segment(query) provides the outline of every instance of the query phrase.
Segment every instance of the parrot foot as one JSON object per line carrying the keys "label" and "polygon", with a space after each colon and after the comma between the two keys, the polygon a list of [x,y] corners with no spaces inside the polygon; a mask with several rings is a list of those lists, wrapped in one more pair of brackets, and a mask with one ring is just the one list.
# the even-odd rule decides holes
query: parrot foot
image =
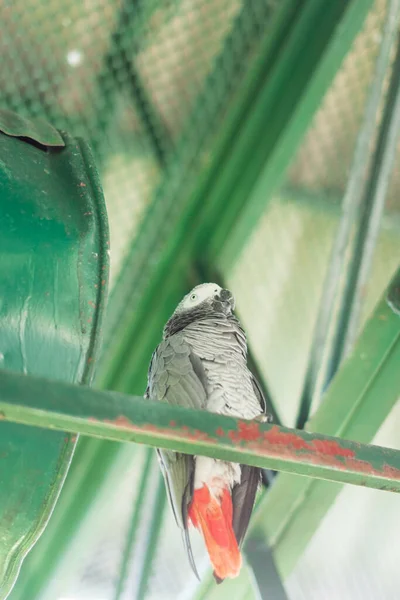
{"label": "parrot foot", "polygon": [[259,415],[253,420],[263,423],[269,423],[273,421],[273,416],[270,414],[261,414],[263,415]]}

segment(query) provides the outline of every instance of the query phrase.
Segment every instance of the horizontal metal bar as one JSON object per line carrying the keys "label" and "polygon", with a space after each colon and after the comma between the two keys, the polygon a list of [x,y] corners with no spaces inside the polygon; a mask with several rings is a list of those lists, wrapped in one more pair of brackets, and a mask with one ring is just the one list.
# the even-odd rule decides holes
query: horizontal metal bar
{"label": "horizontal metal bar", "polygon": [[61,430],[118,441],[129,441],[191,454],[197,454],[334,481],[367,486],[400,493],[400,451],[365,445],[340,439],[267,424],[235,419],[203,411],[196,411],[117,393],[99,391],[83,386],[74,386],[2,371],[0,375],[0,415],[3,420],[23,424]]}

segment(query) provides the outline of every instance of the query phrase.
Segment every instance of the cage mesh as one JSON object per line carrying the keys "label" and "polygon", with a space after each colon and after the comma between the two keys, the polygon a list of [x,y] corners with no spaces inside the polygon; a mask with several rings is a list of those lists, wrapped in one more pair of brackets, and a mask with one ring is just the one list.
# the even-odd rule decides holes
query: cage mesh
{"label": "cage mesh", "polygon": [[[182,167],[179,158],[200,165],[208,159],[208,140],[239,86],[255,41],[267,32],[270,17],[280,0],[251,1],[252,10],[244,20],[240,18],[246,0],[79,0],[60,4],[60,0],[7,0],[0,4],[0,51],[3,67],[0,73],[0,106],[27,115],[45,117],[58,127],[90,141],[100,169],[110,221],[113,282],[136,233],[141,230],[146,210],[158,196],[165,172],[170,173],[170,187]],[[284,185],[276,191],[234,268],[223,276],[237,298],[239,315],[245,326],[256,361],[269,385],[283,424],[294,424],[325,274],[356,141],[380,43],[387,2],[378,0],[327,94],[289,170]],[[378,493],[344,489],[286,586],[289,599],[382,598],[396,600],[400,583],[396,548],[399,532],[389,526],[396,518],[398,503]],[[126,447],[119,458],[41,600],[112,600],[144,458],[143,450]],[[147,597],[154,600],[190,597],[197,585],[190,574],[179,536],[167,506]],[[398,263],[400,172],[394,168],[387,209],[376,253],[364,310],[365,319]],[[170,205],[160,212],[153,230],[171,231],[181,208],[171,192]],[[399,416],[389,419],[378,438],[381,444],[394,444],[393,424]],[[208,567],[200,540],[195,537],[194,548],[201,573]],[[322,549],[329,543],[333,549],[329,556],[336,568],[321,564]],[[135,571],[126,580],[123,598],[133,598]],[[211,86],[209,77],[222,55],[227,62],[218,65],[220,78]],[[151,516],[150,512],[143,518],[143,532]],[[254,598],[247,589],[239,597]],[[352,551],[340,552],[348,543]],[[139,530],[137,545],[145,534]],[[384,523],[377,517],[385,510]],[[230,55],[222,52],[230,43]],[[239,598],[227,590],[226,597]],[[351,516],[341,521],[345,511]],[[345,564],[357,566],[353,572]]]}

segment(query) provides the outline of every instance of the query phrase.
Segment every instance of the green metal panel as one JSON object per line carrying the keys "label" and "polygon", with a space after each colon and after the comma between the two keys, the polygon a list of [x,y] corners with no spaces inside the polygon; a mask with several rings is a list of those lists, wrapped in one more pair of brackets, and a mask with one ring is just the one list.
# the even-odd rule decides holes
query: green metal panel
{"label": "green metal panel", "polygon": [[[108,229],[102,194],[92,157],[85,144],[58,132],[45,123],[24,120],[5,111],[0,111],[1,129],[8,134],[0,133],[0,357],[0,367],[27,375],[50,376],[61,381],[90,384],[99,343],[100,324],[108,280]],[[41,534],[53,509],[69,466],[77,437],[55,431],[31,430],[14,424],[1,423],[0,448],[0,598],[5,598],[11,589],[23,558]]]}
{"label": "green metal panel", "polygon": [[23,138],[39,144],[45,147],[52,147],[56,148],[65,146],[65,142],[60,132],[45,120],[39,119],[33,121],[6,109],[0,109],[0,131],[9,136]]}

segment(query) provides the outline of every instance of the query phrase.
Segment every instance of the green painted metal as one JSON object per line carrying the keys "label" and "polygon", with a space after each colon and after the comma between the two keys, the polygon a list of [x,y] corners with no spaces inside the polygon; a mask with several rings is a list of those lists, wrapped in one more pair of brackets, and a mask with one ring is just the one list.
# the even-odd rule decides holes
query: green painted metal
{"label": "green painted metal", "polygon": [[269,600],[273,597],[273,600],[289,600],[274,562],[274,558],[271,550],[268,546],[265,539],[261,536],[252,535],[245,543],[244,549],[246,560],[251,568],[254,580],[254,585],[258,592],[258,596],[260,600]]}
{"label": "green painted metal", "polygon": [[[108,278],[108,227],[102,193],[91,154],[84,143],[63,135],[60,144],[52,128],[14,116],[7,122],[8,112],[2,111],[1,118],[7,134],[0,134],[0,285],[2,292],[0,307],[0,367],[28,375],[50,376],[62,381],[91,383],[97,351]],[[0,598],[5,598],[11,589],[24,557],[40,536],[50,516],[68,470],[77,437],[65,433],[27,429],[13,424],[1,423],[0,448],[1,463],[0,482]]]}
{"label": "green painted metal", "polygon": [[4,109],[0,109],[0,132],[13,137],[17,137],[26,138],[40,144],[45,147],[65,147],[65,142],[60,132],[49,123],[41,118],[36,120],[28,119],[11,111]]}
{"label": "green painted metal", "polygon": [[147,499],[148,492],[148,488],[150,481],[150,471],[152,464],[155,460],[156,456],[153,450],[149,448],[146,451],[146,456],[139,485],[138,491],[132,511],[129,529],[127,533],[126,542],[123,550],[122,557],[115,594],[115,600],[122,600],[127,577],[131,564],[133,549],[136,543],[138,530],[142,516],[144,504]]}
{"label": "green painted metal", "polygon": [[[82,386],[73,386],[40,378],[26,377],[3,370],[0,374],[0,416],[5,421],[44,428],[56,429],[118,441],[141,443],[191,454],[198,454],[247,464],[335,481],[351,483],[400,492],[400,451],[369,446],[326,436],[277,426],[235,419],[202,411],[195,411],[113,392],[103,392]],[[400,344],[397,338],[393,361],[398,369],[400,356]],[[400,326],[399,314],[394,314],[398,330]],[[367,359],[363,359],[362,369],[365,373]],[[391,389],[391,396],[398,394],[398,390]]]}
{"label": "green painted metal", "polygon": [[[309,366],[306,376],[300,404],[297,426],[302,428],[308,419],[310,410],[320,378],[324,379],[324,366],[333,322],[338,329],[337,343],[344,336],[345,328],[339,325],[339,321],[335,307],[341,295],[345,295],[345,289],[350,293],[356,278],[354,274],[350,272],[348,255],[353,239],[354,227],[358,224],[360,233],[364,236],[361,209],[365,201],[365,190],[368,189],[367,181],[371,155],[378,122],[378,115],[386,88],[386,79],[391,67],[392,51],[396,40],[400,15],[400,0],[392,0],[387,11],[385,26],[379,55],[376,61],[375,71],[364,113],[363,122],[358,136],[348,183],[342,204],[342,215],[331,253],[331,258],[325,279],[321,301],[309,358]],[[352,247],[353,262],[359,254],[360,248]],[[333,376],[338,366],[338,361],[335,361],[335,369],[330,372],[329,380]],[[341,286],[344,277],[347,285]]]}

